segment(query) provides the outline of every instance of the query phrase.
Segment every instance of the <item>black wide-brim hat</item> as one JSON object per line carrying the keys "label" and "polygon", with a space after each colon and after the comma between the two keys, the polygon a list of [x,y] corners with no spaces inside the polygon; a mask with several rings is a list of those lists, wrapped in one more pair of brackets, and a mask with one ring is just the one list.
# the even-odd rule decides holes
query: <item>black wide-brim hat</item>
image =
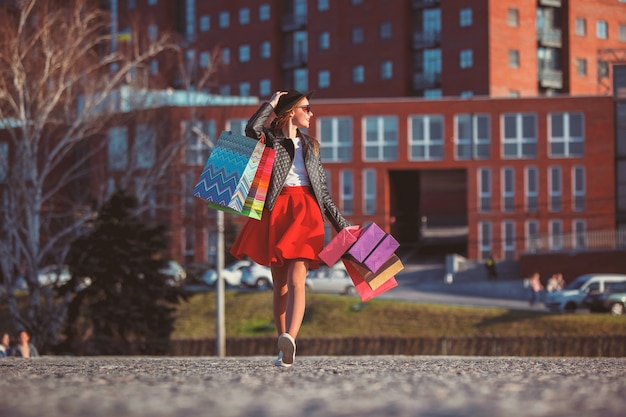
{"label": "black wide-brim hat", "polygon": [[305,97],[309,99],[313,94],[316,90],[311,90],[305,93],[302,93],[297,90],[293,89],[289,89],[287,94],[282,95],[279,100],[278,103],[274,109],[275,115],[280,116],[288,111],[303,98]]}

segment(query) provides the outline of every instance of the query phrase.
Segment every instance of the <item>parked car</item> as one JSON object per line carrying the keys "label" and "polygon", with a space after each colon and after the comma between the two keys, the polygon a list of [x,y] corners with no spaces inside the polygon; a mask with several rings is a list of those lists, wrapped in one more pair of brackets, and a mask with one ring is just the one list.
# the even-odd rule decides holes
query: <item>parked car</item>
{"label": "parked car", "polygon": [[174,260],[170,260],[167,267],[158,271],[163,274],[168,276],[166,283],[171,286],[179,286],[183,285],[186,278],[187,274],[185,270],[178,262]]}
{"label": "parked car", "polygon": [[552,311],[562,311],[573,312],[578,308],[586,308],[582,303],[586,295],[593,291],[603,293],[608,284],[624,281],[626,281],[626,275],[620,274],[585,274],[577,278],[562,290],[549,293],[546,295],[545,302],[546,307]]}
{"label": "parked car", "polygon": [[306,290],[310,292],[319,293],[339,294],[353,296],[357,295],[356,289],[343,263],[339,262],[332,267],[327,267],[323,266],[316,270],[309,271],[306,280]]}
{"label": "parked car", "polygon": [[587,294],[582,303],[593,312],[609,312],[613,315],[622,315],[626,313],[626,281],[608,284],[604,292],[593,291]]}
{"label": "parked car", "polygon": [[[242,268],[248,267],[253,263],[249,260],[239,260],[227,266],[222,270],[221,275],[224,281],[227,286],[236,287],[241,286],[242,272]],[[210,286],[215,286],[217,279],[217,273],[215,269],[209,269],[202,275],[201,280],[206,284]]]}
{"label": "parked car", "polygon": [[251,288],[255,288],[259,290],[265,290],[273,288],[273,281],[270,267],[260,265],[254,262],[253,262],[248,266],[242,268],[242,274],[241,283],[245,286]]}

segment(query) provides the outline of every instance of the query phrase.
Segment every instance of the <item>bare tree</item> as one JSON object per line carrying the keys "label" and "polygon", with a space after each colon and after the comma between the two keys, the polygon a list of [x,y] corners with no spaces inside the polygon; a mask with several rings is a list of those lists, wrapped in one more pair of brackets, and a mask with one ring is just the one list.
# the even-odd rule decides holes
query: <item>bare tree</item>
{"label": "bare tree", "polygon": [[[165,33],[155,40],[142,35],[145,31],[134,30],[121,36],[111,32],[111,16],[97,6],[99,2],[86,0],[24,0],[9,6],[0,4],[0,265],[7,293],[8,308],[15,327],[29,329],[38,345],[54,344],[73,292],[61,295],[39,284],[38,271],[42,265],[62,263],[72,241],[84,233],[99,201],[103,201],[111,190],[106,187],[106,156],[116,152],[107,135],[110,128],[124,123],[124,117],[150,118],[150,113],[140,110],[154,104],[154,95],[150,94],[148,71],[151,61],[165,56],[180,57],[175,39]],[[152,189],[162,179],[181,142],[174,141],[168,145],[153,144],[144,152],[152,152],[150,164],[142,164],[142,154],[132,158],[122,175],[122,185],[134,190],[141,202],[147,203]],[[28,304],[26,315],[19,309],[14,289],[18,276],[23,276],[28,288]],[[154,137],[159,127],[146,120],[135,136]],[[100,179],[102,186],[92,187],[94,177]]]}

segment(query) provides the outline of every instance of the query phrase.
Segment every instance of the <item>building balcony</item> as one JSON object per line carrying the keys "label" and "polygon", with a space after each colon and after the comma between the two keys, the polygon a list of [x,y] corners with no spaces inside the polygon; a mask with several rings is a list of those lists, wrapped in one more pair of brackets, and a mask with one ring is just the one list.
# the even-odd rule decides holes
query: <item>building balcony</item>
{"label": "building balcony", "polygon": [[281,19],[281,26],[283,31],[288,32],[298,30],[306,27],[307,21],[307,14],[301,14],[299,15],[283,15]]}
{"label": "building balcony", "polygon": [[420,90],[432,88],[441,85],[441,73],[424,73],[420,72],[413,74],[413,88],[416,90]]}
{"label": "building balcony", "polygon": [[563,86],[562,71],[553,69],[539,69],[539,82],[542,88],[548,88],[561,89]]}
{"label": "building balcony", "polygon": [[558,48],[562,46],[561,30],[552,28],[553,29],[540,29],[537,33],[537,38],[542,46]]}
{"label": "building balcony", "polygon": [[555,7],[561,7],[562,5],[562,0],[539,0],[539,4],[542,6]]}
{"label": "building balcony", "polygon": [[413,35],[413,49],[422,49],[429,48],[440,45],[441,41],[441,32],[414,32]]}
{"label": "building balcony", "polygon": [[413,0],[412,4],[414,9],[423,8],[425,8],[437,6],[440,4],[440,0]]}

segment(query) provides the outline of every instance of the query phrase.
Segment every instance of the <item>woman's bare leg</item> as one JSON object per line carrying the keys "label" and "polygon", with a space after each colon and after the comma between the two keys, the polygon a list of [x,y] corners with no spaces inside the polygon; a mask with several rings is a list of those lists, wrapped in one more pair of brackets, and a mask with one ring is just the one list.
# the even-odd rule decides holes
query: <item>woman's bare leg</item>
{"label": "woman's bare leg", "polygon": [[305,286],[306,276],[311,262],[307,260],[293,260],[285,264],[288,268],[288,273],[287,288],[288,286],[286,313],[286,326],[287,332],[295,339],[298,334],[304,317],[306,302]]}
{"label": "woman's bare leg", "polygon": [[288,297],[288,284],[287,286],[289,269],[287,265],[279,267],[272,266],[271,268],[273,284],[273,312],[276,329],[279,336],[287,331],[286,322],[286,316]]}

